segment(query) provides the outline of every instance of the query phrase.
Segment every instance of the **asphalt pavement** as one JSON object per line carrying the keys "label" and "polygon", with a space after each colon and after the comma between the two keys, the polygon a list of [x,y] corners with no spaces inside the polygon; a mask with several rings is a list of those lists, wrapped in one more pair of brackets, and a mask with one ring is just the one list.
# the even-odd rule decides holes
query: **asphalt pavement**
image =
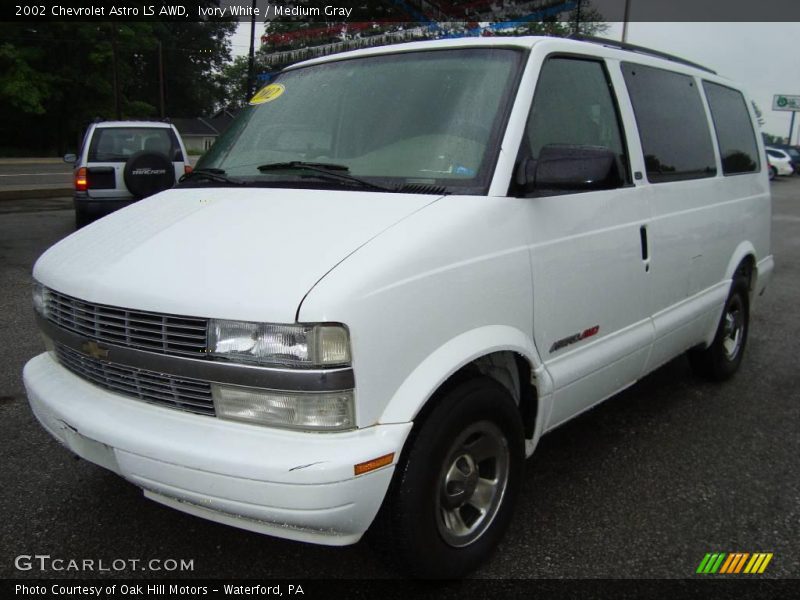
{"label": "asphalt pavement", "polygon": [[[777,264],[773,282],[756,307],[742,369],[733,380],[717,386],[694,378],[684,357],[676,359],[615,398],[545,436],[527,467],[524,487],[510,531],[491,560],[475,576],[485,578],[691,578],[707,552],[772,552],[774,556],[763,577],[800,577],[800,310],[800,176],[773,182],[773,249]],[[38,426],[28,407],[21,379],[23,363],[44,349],[35,329],[30,300],[31,267],[38,254],[73,230],[69,198],[41,201],[25,200],[0,202],[0,439],[2,458],[0,481],[0,577],[88,577],[91,572],[20,570],[14,564],[18,555],[46,554],[70,560],[161,559],[194,560],[193,571],[173,573],[126,568],[103,575],[107,577],[299,578],[394,577],[365,541],[348,548],[327,548],[266,537],[185,515],[145,499],[136,487],[95,465],[74,458]]]}
{"label": "asphalt pavement", "polygon": [[[27,197],[49,197],[55,195],[68,194],[72,187],[73,173],[73,165],[65,163],[59,158],[32,158],[12,159],[2,158],[0,162],[0,200],[9,199],[14,199],[23,195]],[[30,194],[34,189],[36,194]]]}

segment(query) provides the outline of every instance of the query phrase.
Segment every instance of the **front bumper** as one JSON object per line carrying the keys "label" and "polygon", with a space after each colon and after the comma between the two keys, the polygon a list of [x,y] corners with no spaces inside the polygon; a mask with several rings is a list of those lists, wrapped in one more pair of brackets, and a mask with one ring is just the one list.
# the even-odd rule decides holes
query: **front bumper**
{"label": "front bumper", "polygon": [[232,422],[152,405],[98,388],[64,369],[47,352],[28,361],[22,374],[32,410],[45,429],[77,455],[113,471],[142,488],[147,497],[187,513],[245,529],[284,538],[330,545],[345,545],[357,542],[375,518],[394,472],[394,464],[354,478],[353,465],[394,452],[397,460],[412,423],[380,425],[344,433],[300,433]]}

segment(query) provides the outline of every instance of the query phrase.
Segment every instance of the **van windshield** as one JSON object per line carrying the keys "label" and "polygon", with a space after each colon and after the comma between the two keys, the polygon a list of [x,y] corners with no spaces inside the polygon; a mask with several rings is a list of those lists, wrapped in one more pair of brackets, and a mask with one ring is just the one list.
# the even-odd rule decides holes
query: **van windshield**
{"label": "van windshield", "polygon": [[[305,187],[328,187],[335,182],[316,171],[299,168],[258,170],[260,166],[297,161],[336,166],[336,171],[394,190],[408,184],[433,185],[458,193],[485,193],[497,158],[500,140],[518,78],[522,51],[502,48],[474,48],[466,49],[410,52],[337,61],[285,71],[260,91],[198,164],[197,169],[221,169],[228,177],[254,184],[301,184]],[[341,179],[337,185],[348,186],[348,182]]]}

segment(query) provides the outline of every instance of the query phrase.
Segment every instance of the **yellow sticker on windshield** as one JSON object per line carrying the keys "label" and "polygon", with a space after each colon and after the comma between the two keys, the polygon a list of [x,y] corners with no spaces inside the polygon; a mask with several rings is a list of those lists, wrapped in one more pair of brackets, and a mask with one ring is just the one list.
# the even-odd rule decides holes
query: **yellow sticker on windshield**
{"label": "yellow sticker on windshield", "polygon": [[285,86],[281,84],[269,84],[260,90],[250,99],[249,104],[252,105],[256,105],[269,102],[275,100],[283,94],[285,90]]}

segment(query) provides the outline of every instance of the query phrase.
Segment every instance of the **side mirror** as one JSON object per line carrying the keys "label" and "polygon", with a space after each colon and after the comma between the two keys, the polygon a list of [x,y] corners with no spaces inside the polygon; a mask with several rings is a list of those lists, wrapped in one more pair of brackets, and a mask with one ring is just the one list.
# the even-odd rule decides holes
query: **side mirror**
{"label": "side mirror", "polygon": [[618,158],[615,153],[606,147],[550,144],[543,147],[536,163],[534,179],[525,187],[531,187],[535,190],[587,191],[613,189],[622,185],[623,181]]}
{"label": "side mirror", "polygon": [[78,160],[76,154],[72,153],[69,153],[64,155],[63,160],[66,163],[74,163]]}

